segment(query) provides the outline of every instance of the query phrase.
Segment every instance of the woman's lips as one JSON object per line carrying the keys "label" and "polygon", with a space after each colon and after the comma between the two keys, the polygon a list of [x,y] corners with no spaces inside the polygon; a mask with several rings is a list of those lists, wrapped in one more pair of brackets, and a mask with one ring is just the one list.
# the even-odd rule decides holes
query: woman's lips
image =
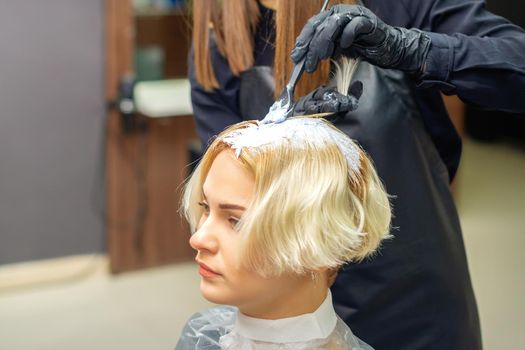
{"label": "woman's lips", "polygon": [[219,274],[206,265],[202,263],[198,262],[199,266],[199,273],[202,277],[209,278],[220,276],[220,274]]}

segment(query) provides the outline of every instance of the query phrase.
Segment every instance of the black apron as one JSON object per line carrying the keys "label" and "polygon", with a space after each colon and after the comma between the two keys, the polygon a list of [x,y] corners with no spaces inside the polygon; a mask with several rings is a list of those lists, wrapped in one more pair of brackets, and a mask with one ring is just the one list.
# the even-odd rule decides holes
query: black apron
{"label": "black apron", "polygon": [[[391,233],[394,238],[385,242],[377,255],[360,263],[352,263],[341,270],[332,289],[334,304],[337,312],[358,336],[377,350],[447,349],[478,350],[482,349],[478,313],[469,274],[462,235],[456,208],[449,187],[447,170],[423,125],[421,116],[414,95],[414,85],[406,75],[399,71],[382,69],[361,61],[353,79],[363,81],[364,89],[357,111],[350,113],[335,125],[361,144],[371,157],[386,188],[392,199],[394,219]],[[240,106],[242,115],[264,117],[273,101],[273,79],[269,79],[269,69],[256,67],[241,74]],[[263,101],[263,97],[271,96]]]}

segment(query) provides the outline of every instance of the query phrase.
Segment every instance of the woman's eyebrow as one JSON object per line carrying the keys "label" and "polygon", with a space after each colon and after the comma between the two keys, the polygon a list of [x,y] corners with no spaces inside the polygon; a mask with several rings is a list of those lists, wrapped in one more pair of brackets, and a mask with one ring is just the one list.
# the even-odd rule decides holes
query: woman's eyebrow
{"label": "woman's eyebrow", "polygon": [[234,204],[221,203],[220,205],[219,203],[219,208],[222,209],[239,210],[246,210],[246,208],[242,206]]}
{"label": "woman's eyebrow", "polygon": [[[246,210],[246,208],[240,205],[234,204],[225,203],[221,203],[217,206],[221,209],[232,210]],[[204,201],[207,201],[207,199],[203,189],[202,188],[202,193]]]}

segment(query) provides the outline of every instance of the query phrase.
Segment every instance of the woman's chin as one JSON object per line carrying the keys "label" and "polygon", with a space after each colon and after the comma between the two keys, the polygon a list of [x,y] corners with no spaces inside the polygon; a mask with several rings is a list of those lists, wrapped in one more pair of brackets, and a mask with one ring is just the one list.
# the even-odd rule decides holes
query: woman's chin
{"label": "woman's chin", "polygon": [[228,297],[228,293],[226,291],[222,290],[216,286],[212,286],[205,281],[201,281],[200,290],[203,297],[208,301],[212,303],[219,304],[232,305],[233,301],[231,297]]}

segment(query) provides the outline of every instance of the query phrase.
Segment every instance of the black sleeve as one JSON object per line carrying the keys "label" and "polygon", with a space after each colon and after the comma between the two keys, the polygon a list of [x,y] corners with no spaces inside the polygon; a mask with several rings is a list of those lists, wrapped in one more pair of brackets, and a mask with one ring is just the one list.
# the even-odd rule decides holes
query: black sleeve
{"label": "black sleeve", "polygon": [[438,88],[446,94],[456,94],[466,102],[488,109],[495,109],[513,112],[525,112],[525,30],[486,10],[484,0],[402,0],[401,2],[410,13],[415,27],[428,32],[432,42],[426,62],[425,74],[418,86]]}
{"label": "black sleeve", "polygon": [[197,81],[195,77],[193,47],[190,51],[189,58],[189,69],[188,76],[191,87],[191,97],[194,117],[198,134],[205,147],[211,138],[219,133],[229,126],[238,122],[242,121],[239,110],[238,96],[239,92],[240,80],[230,71],[228,63],[219,53],[215,44],[212,44],[210,48],[212,63],[219,85],[219,89],[208,91],[203,88]]}

